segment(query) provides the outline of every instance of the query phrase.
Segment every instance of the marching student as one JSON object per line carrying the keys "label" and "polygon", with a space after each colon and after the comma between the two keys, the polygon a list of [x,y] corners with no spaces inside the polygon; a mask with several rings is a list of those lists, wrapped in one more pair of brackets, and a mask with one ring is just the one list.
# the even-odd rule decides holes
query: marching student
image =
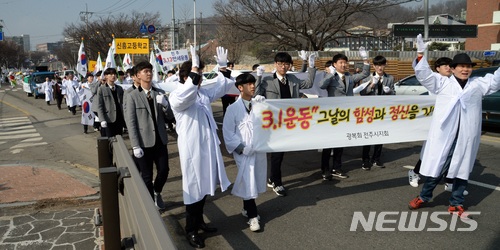
{"label": "marching student", "polygon": [[481,130],[481,105],[483,97],[500,90],[500,69],[483,77],[470,78],[474,64],[466,53],[462,53],[455,55],[450,65],[453,75],[448,77],[433,73],[427,62],[427,60],[423,55],[428,45],[419,33],[417,37],[417,48],[418,56],[413,64],[416,76],[420,83],[436,96],[436,103],[427,140],[423,151],[420,175],[427,177],[420,193],[417,197],[410,201],[408,205],[410,209],[417,209],[431,201],[433,191],[447,171],[446,177],[454,178],[453,187],[449,201],[448,212],[462,217],[466,217],[464,206],[464,193],[470,173],[473,169],[480,142]]}
{"label": "marching student", "polygon": [[66,73],[66,79],[62,81],[62,93],[65,97],[69,112],[70,112],[74,115],[76,115],[76,106],[81,104],[80,103],[79,97],[77,92],[78,91],[76,91],[79,86],[78,82],[74,80],[74,75],[72,71],[70,71]]}
{"label": "marching student", "polygon": [[105,129],[105,136],[110,137],[123,134],[124,118],[122,106],[123,102],[123,96],[124,92],[122,87],[115,84],[117,76],[116,68],[107,68],[103,73],[107,84],[99,86],[97,93],[97,111],[101,126],[102,129]]}
{"label": "marching student", "polygon": [[180,66],[178,87],[170,94],[169,99],[176,121],[176,129],[178,136],[179,157],[181,165],[184,203],[186,207],[186,224],[185,228],[187,240],[191,246],[202,249],[205,245],[204,240],[198,233],[198,229],[208,232],[214,232],[218,229],[210,227],[204,222],[203,215],[204,206],[207,194],[213,196],[218,185],[223,192],[229,187],[230,183],[227,177],[220,147],[220,143],[217,133],[217,125],[214,120],[211,103],[219,99],[231,88],[234,83],[227,70],[227,50],[221,47],[217,47],[217,61],[221,72],[217,75],[215,86],[211,88],[200,88],[204,64],[200,62],[194,46],[190,46],[192,61],[186,61]]}
{"label": "marching student", "polygon": [[[223,133],[226,149],[232,154],[238,168],[238,173],[232,189],[232,194],[243,199],[243,206],[242,215],[249,218],[248,223],[251,231],[260,231],[259,219],[255,200],[259,194],[266,191],[267,160],[266,153],[257,153],[253,151],[252,144],[253,135],[252,112],[252,97],[255,92],[255,77],[247,72],[239,75],[236,79],[235,85],[241,93],[236,102],[229,106],[223,121]],[[262,101],[265,98],[257,95],[256,100]]]}
{"label": "marching student", "polygon": [[[153,67],[148,61],[143,61],[134,66],[135,82],[139,82],[141,85],[128,88],[132,91],[127,91],[125,105],[125,118],[135,161],[148,190],[157,208],[162,210],[166,208],[161,195],[161,193],[168,177],[169,169],[167,144],[168,139],[165,127],[165,109],[169,106],[168,101],[163,90],[152,87],[152,71]],[[156,166],[157,173],[153,183],[153,162]]]}
{"label": "marching student", "polygon": [[45,100],[48,106],[49,104],[50,106],[50,101],[54,100],[53,99],[53,86],[54,82],[48,77],[47,76],[44,83],[42,83],[42,89],[44,90],[45,96]]}
{"label": "marching student", "polygon": [[[368,54],[364,47],[359,47],[359,53],[364,62],[362,73],[350,74],[348,70],[349,69],[348,58],[343,54],[338,54],[333,56],[332,61],[333,65],[328,68],[329,72],[320,83],[320,89],[326,89],[328,93],[328,97],[341,96],[354,96],[353,89],[355,83],[369,76],[369,71],[370,67],[368,59]],[[332,176],[340,178],[348,178],[348,175],[343,172],[341,168],[342,166],[342,162],[341,158],[343,153],[343,148],[328,148],[322,150],[321,167],[323,180],[331,180]],[[330,156],[332,149],[333,151],[333,166],[329,164]]]}
{"label": "marching student", "polygon": [[[386,73],[385,70],[387,63],[386,58],[380,55],[373,57],[373,66],[374,72],[368,77],[362,81],[367,81],[371,82],[359,93],[363,96],[374,95],[395,95],[394,84],[394,80],[393,76]],[[370,153],[371,145],[367,145],[363,146],[362,155],[362,170],[370,170],[372,166],[384,168],[384,166],[380,159],[383,145],[382,144],[378,144],[373,146],[374,150],[372,155],[370,158]]]}

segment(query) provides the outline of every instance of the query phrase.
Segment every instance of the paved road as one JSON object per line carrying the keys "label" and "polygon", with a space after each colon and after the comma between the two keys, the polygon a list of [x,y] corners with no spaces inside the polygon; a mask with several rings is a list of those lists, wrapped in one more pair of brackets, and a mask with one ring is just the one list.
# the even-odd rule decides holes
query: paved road
{"label": "paved road", "polygon": [[[500,216],[496,209],[500,198],[500,170],[498,166],[500,142],[499,134],[487,132],[483,135],[482,142],[468,189],[470,193],[465,203],[469,211],[481,213],[472,217],[478,228],[471,232],[458,230],[470,228],[468,222],[456,221],[449,215],[439,215],[441,225],[428,219],[420,232],[406,232],[398,228],[400,222],[406,214],[408,201],[416,196],[420,189],[408,186],[406,166],[411,166],[417,161],[421,146],[421,142],[384,145],[383,158],[386,168],[375,168],[370,171],[361,170],[361,147],[345,148],[343,169],[351,176],[347,179],[322,182],[319,170],[321,153],[315,150],[286,153],[283,165],[284,184],[289,190],[288,197],[278,197],[270,190],[259,197],[257,202],[263,230],[259,233],[251,232],[240,214],[242,202],[227,191],[208,198],[205,211],[205,219],[220,230],[216,233],[206,235],[207,249],[330,249],[334,248],[355,249],[419,249],[423,248],[444,249],[468,248],[481,249],[497,249],[500,244]],[[81,170],[95,171],[96,161],[95,148],[95,134],[83,135],[77,119],[64,111],[55,111],[53,107],[45,107],[42,100],[27,99],[20,93],[9,93],[9,97],[30,104],[30,119],[36,123],[35,127],[49,144],[50,152],[54,153],[54,157],[48,158],[36,154],[29,162],[60,162]],[[175,138],[170,135],[168,147],[171,167],[169,178],[163,195],[167,203],[167,211],[162,215],[177,245],[181,250],[190,248],[183,236],[184,210],[182,203],[181,178]],[[416,213],[419,219],[427,213],[446,211],[449,194],[440,186],[436,190],[433,202]],[[350,230],[355,212],[367,218],[372,214],[378,219],[372,229],[358,225],[354,232]],[[237,170],[231,157],[226,154],[224,159],[230,180],[234,180]],[[2,149],[1,153],[10,157],[1,160],[2,164],[21,161],[16,155]],[[221,120],[220,104],[216,103],[214,107],[216,119]],[[68,120],[66,125],[54,129],[46,126]],[[37,112],[44,112],[60,118],[41,118]],[[445,229],[437,232],[430,230],[441,226]],[[376,228],[385,228],[394,231],[377,231]],[[383,219],[382,212],[392,212]]]}

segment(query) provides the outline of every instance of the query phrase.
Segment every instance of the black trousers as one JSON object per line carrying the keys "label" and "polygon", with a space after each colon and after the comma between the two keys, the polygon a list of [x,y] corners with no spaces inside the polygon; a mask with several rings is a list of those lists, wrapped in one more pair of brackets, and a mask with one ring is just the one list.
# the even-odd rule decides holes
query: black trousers
{"label": "black trousers", "polygon": [[248,217],[249,219],[252,218],[257,217],[258,214],[255,199],[251,199],[247,200],[243,200],[243,207],[247,212]]}
{"label": "black trousers", "polygon": [[199,228],[199,225],[204,223],[203,216],[203,211],[206,199],[206,195],[202,200],[192,204],[186,205],[186,223],[185,230],[187,234],[192,233],[197,233]]}
{"label": "black trousers", "polygon": [[[321,169],[323,174],[330,174],[333,169],[340,170],[341,170],[342,164],[342,160],[341,160],[343,152],[343,148],[328,148],[322,150],[321,165]],[[332,156],[333,162],[333,166],[330,166],[329,161],[331,156],[331,152],[333,149],[333,158]]]}
{"label": "black trousers", "polygon": [[[124,122],[119,121],[118,120],[113,123],[108,123],[106,128],[104,129],[105,131],[105,136],[110,137],[112,137],[118,135],[122,135],[123,133],[123,126]],[[103,129],[102,127],[101,130]]]}
{"label": "black trousers", "polygon": [[370,154],[369,156],[371,145],[369,145],[363,146],[362,156],[362,160],[365,161],[379,161],[380,159],[382,148],[382,144],[378,144],[380,145],[374,145],[374,150],[373,155],[370,159]]}
{"label": "black trousers", "polygon": [[63,97],[62,95],[56,95],[55,98],[57,106],[59,110],[61,109],[61,105]]}
{"label": "black trousers", "polygon": [[282,179],[281,166],[285,152],[275,152],[271,154],[271,166],[269,178],[275,185],[280,186],[282,185]]}
{"label": "black trousers", "polygon": [[233,96],[228,95],[224,95],[221,99],[223,106],[223,113],[224,115],[228,106],[236,101],[236,98]]}
{"label": "black trousers", "polygon": [[[134,160],[141,174],[141,176],[154,201],[154,192],[161,193],[162,190],[167,180],[169,172],[168,151],[167,147],[160,142],[158,137],[156,145],[150,148],[143,148],[144,154],[142,158],[136,158],[134,155]],[[153,163],[155,164],[157,173],[156,177],[153,185]]]}

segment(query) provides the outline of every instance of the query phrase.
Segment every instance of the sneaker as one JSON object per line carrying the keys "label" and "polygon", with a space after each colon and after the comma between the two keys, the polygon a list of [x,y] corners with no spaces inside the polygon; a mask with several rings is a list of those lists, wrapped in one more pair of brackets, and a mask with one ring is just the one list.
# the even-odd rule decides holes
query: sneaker
{"label": "sneaker", "polygon": [[322,174],[322,177],[323,181],[328,181],[332,180],[332,175],[328,175]]}
{"label": "sneaker", "polygon": [[[444,188],[445,191],[452,192],[453,184],[445,183]],[[464,190],[463,195],[465,196],[469,194],[467,190]]]}
{"label": "sneaker", "polygon": [[255,232],[260,230],[259,220],[255,217],[256,218],[252,218],[247,222],[249,225],[249,227],[252,232]]}
{"label": "sneaker", "polygon": [[370,170],[373,164],[368,161],[363,161],[362,165],[362,169],[367,171]]}
{"label": "sneaker", "polygon": [[413,170],[409,170],[408,172],[409,184],[413,187],[418,187],[419,183],[418,182],[420,179],[419,175],[415,173],[414,172]]}
{"label": "sneaker", "polygon": [[[242,209],[241,213],[243,216],[248,218],[248,215],[246,210],[244,209]],[[260,217],[258,214],[256,218],[258,218],[256,219],[260,221]]]}
{"label": "sneaker", "polygon": [[423,201],[418,195],[417,197],[410,201],[408,206],[410,210],[412,210],[420,208],[425,202],[426,201]]}
{"label": "sneaker", "polygon": [[272,188],[275,193],[279,196],[286,196],[286,190],[283,185],[277,186],[273,181],[272,183],[270,179],[268,179],[267,186]]}
{"label": "sneaker", "polygon": [[374,162],[373,160],[373,166],[376,167],[385,168],[384,164],[380,161],[379,160],[375,160]]}
{"label": "sneaker", "polygon": [[271,188],[273,188],[274,187],[272,182],[269,178],[267,181],[267,186]]}
{"label": "sneaker", "polygon": [[448,212],[453,215],[454,214],[458,215],[461,218],[469,218],[469,214],[465,213],[465,211],[464,207],[460,205],[461,206],[454,206],[450,205],[448,209]]}
{"label": "sneaker", "polygon": [[332,170],[331,175],[335,177],[343,178],[344,179],[350,177],[344,173],[340,170],[334,170],[336,169]]}
{"label": "sneaker", "polygon": [[158,209],[165,209],[165,205],[162,199],[161,194],[162,193],[156,193],[155,191],[154,195],[154,199],[155,205]]}

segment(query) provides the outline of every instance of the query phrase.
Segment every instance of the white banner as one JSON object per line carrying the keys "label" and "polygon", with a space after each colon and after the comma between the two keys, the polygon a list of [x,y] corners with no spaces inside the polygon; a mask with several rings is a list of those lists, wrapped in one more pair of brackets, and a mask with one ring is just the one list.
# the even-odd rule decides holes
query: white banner
{"label": "white banner", "polygon": [[177,50],[167,51],[161,52],[161,58],[163,62],[163,64],[167,65],[168,64],[179,64],[189,60],[188,51],[185,49],[180,49],[182,50]]}
{"label": "white banner", "polygon": [[354,146],[407,142],[425,140],[427,136],[434,107],[435,96],[356,96],[352,97],[335,97],[268,100],[262,103],[258,103],[253,106],[254,118],[254,134],[253,145],[255,150],[261,152],[280,152]]}

